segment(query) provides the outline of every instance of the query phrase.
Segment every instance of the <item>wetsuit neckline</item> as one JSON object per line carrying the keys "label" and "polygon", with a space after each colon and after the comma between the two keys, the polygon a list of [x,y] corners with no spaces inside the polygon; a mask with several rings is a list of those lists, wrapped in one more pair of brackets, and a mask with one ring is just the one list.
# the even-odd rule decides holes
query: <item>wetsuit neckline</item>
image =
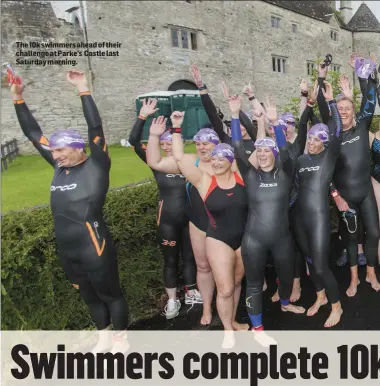
{"label": "wetsuit neckline", "polygon": [[233,172],[233,176],[235,181],[235,185],[233,187],[229,188],[222,188],[218,183],[217,179],[215,175],[212,175],[212,180],[213,178],[214,182],[218,188],[224,191],[228,191],[234,189],[236,186],[238,182],[237,183],[236,172]]}
{"label": "wetsuit neckline", "polygon": [[89,157],[85,157],[87,158],[85,159],[81,162],[73,166],[65,167],[67,166],[63,167],[57,167],[61,170],[71,170],[80,166],[84,164],[88,161]]}

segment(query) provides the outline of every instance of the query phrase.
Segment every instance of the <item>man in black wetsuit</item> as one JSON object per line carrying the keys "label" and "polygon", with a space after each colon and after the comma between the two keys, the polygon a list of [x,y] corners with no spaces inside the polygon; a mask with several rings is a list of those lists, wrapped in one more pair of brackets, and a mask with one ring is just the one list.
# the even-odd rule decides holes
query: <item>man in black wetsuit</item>
{"label": "man in black wetsuit", "polygon": [[[68,278],[84,300],[88,304],[91,316],[98,330],[111,330],[111,322],[118,332],[114,336],[113,352],[125,352],[129,348],[125,331],[128,326],[128,307],[119,282],[117,255],[104,219],[102,211],[109,185],[109,173],[111,165],[104,136],[101,119],[96,106],[87,86],[84,74],[78,71],[68,71],[67,80],[75,86],[81,99],[84,114],[88,127],[89,146],[91,151],[90,157],[85,154],[85,140],[74,130],[64,130],[55,132],[48,141],[22,97],[24,86],[20,79],[12,85],[11,91],[18,120],[25,135],[44,158],[53,168],[54,174],[50,189],[51,193],[51,208],[54,219],[54,225],[59,257]],[[112,345],[112,332],[100,333],[100,339],[93,352],[107,351]]]}
{"label": "man in black wetsuit", "polygon": [[[367,275],[366,280],[376,292],[380,290],[380,285],[377,279],[374,267],[376,263],[378,243],[380,235],[377,205],[371,181],[371,176],[369,134],[369,128],[376,105],[377,72],[375,68],[368,78],[367,91],[360,114],[356,118],[357,122],[355,126],[355,112],[353,101],[347,98],[342,98],[338,103],[338,109],[341,116],[343,125],[342,138],[342,144],[330,190],[335,202],[342,201],[352,210],[359,214],[365,230],[365,252],[367,259]],[[356,295],[357,287],[360,283],[358,276],[357,262],[358,246],[358,231],[351,233],[345,230],[346,226],[342,216],[340,229],[344,230],[347,243],[347,255],[351,270],[351,283],[346,292],[348,296],[352,297]],[[321,110],[326,107],[325,101],[317,100]],[[326,122],[328,112],[321,113],[322,118]]]}

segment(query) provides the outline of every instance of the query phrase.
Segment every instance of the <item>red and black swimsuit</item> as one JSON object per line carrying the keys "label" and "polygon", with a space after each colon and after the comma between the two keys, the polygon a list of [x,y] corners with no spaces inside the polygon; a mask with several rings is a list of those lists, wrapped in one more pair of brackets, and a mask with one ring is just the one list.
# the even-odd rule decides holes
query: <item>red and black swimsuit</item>
{"label": "red and black swimsuit", "polygon": [[215,176],[212,176],[212,180],[204,201],[207,213],[210,221],[207,229],[206,236],[212,238],[219,240],[227,244],[235,251],[240,247],[246,224],[248,209],[246,194],[243,179],[234,171],[234,175],[236,183],[234,187],[229,189],[223,189],[219,187]]}

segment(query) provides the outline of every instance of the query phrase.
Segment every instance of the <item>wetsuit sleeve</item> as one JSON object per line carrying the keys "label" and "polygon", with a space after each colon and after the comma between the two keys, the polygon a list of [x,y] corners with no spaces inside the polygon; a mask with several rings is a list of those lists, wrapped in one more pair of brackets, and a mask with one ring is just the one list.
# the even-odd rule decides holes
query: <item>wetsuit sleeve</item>
{"label": "wetsuit sleeve", "polygon": [[362,96],[361,105],[360,110],[358,114],[358,119],[361,115],[362,116],[367,99],[367,95],[368,81],[367,79],[363,79],[359,77],[358,77],[360,88],[360,89]]}
{"label": "wetsuit sleeve", "polygon": [[19,123],[24,134],[32,143],[45,160],[54,167],[56,164],[49,148],[49,141],[44,135],[39,125],[30,111],[24,100],[17,100],[19,101],[14,101],[14,105]]}
{"label": "wetsuit sleeve", "polygon": [[108,153],[107,145],[105,139],[102,123],[97,107],[92,97],[89,92],[80,94],[83,110],[84,116],[86,120],[88,128],[88,135],[89,145],[91,152],[91,159],[98,165],[110,169],[111,163]]}
{"label": "wetsuit sleeve", "polygon": [[244,147],[243,144],[242,136],[240,126],[240,120],[237,118],[232,118],[231,121],[231,127],[232,145],[234,149],[235,154],[235,158],[239,158],[244,166],[247,168],[251,166],[254,170],[255,168],[250,164],[248,155],[247,155]]}
{"label": "wetsuit sleeve", "polygon": [[337,105],[335,100],[330,100],[329,103],[330,108],[332,116],[332,124],[329,125],[330,135],[330,136],[334,136],[338,138],[340,137],[340,134],[342,130],[342,123],[340,115],[338,111]]}
{"label": "wetsuit sleeve", "polygon": [[212,126],[222,142],[224,142],[229,139],[228,135],[224,130],[224,126],[223,122],[219,116],[216,108],[209,94],[208,93],[207,89],[201,90],[201,98],[203,106]]}
{"label": "wetsuit sleeve", "polygon": [[257,123],[255,126],[246,114],[242,111],[240,111],[239,115],[239,119],[241,123],[245,128],[248,134],[253,141],[256,141],[257,135],[257,129],[258,131]]}
{"label": "wetsuit sleeve", "polygon": [[318,81],[319,89],[317,99],[318,106],[322,120],[323,123],[327,125],[330,118],[330,116],[329,109],[323,94],[322,89],[325,89],[325,83],[324,85],[325,78],[318,77]]}
{"label": "wetsuit sleeve", "polygon": [[288,146],[285,135],[281,126],[282,125],[276,125],[278,126],[274,126],[274,129],[276,140],[277,145],[279,149],[281,163],[281,167],[284,172],[288,175],[288,177],[292,179],[293,175],[294,165],[294,163],[290,156]]}
{"label": "wetsuit sleeve", "polygon": [[376,105],[376,101],[377,73],[376,69],[371,75],[370,75],[368,79],[367,94],[366,102],[362,112],[357,119],[358,123],[357,124],[358,127],[363,128],[369,130],[372,120]]}
{"label": "wetsuit sleeve", "polygon": [[313,108],[310,113],[310,121],[312,126],[318,123],[320,123],[320,121],[316,115],[315,114]]}
{"label": "wetsuit sleeve", "polygon": [[133,146],[134,150],[139,157],[146,163],[147,163],[145,147],[141,142],[143,134],[144,125],[146,121],[138,117],[131,131],[129,138],[129,143]]}
{"label": "wetsuit sleeve", "polygon": [[307,131],[307,124],[313,112],[313,108],[307,105],[302,114],[300,118],[298,130],[298,134],[293,145],[294,152],[293,153],[293,157],[296,159],[301,155],[304,153],[305,145],[306,145]]}

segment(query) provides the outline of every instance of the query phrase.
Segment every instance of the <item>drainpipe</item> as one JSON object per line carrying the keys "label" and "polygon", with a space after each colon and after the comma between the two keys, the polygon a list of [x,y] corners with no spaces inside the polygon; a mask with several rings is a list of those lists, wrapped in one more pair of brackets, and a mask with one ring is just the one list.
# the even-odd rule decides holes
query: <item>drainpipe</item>
{"label": "drainpipe", "polygon": [[[352,30],[352,53],[355,53],[355,48],[354,37],[354,33]],[[354,68],[352,71],[353,73],[353,88],[356,87],[356,76]]]}
{"label": "drainpipe", "polygon": [[[83,1],[79,1],[80,10],[81,14],[81,18],[83,22],[83,35],[85,44],[88,44],[87,24],[86,22]],[[88,75],[87,73],[88,84],[91,94],[93,93],[93,76],[91,64],[90,56],[87,56],[87,69]]]}

